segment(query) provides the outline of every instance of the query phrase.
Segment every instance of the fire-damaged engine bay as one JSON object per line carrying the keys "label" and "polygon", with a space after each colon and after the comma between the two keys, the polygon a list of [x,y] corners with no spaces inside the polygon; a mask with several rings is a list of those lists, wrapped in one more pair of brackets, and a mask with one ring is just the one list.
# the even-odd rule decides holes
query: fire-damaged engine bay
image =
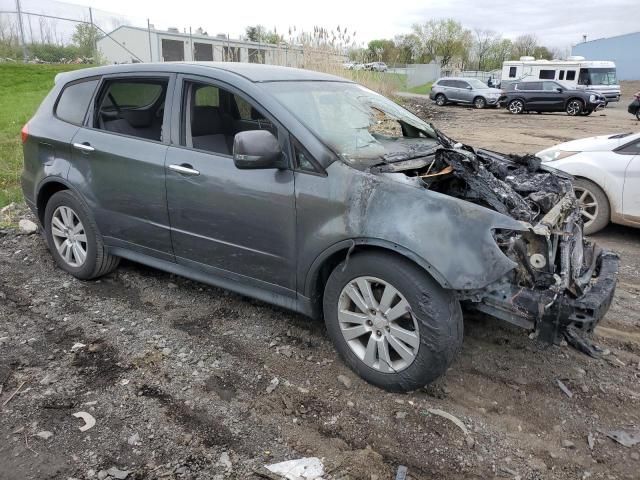
{"label": "fire-damaged engine bay", "polygon": [[437,130],[438,141],[428,146],[421,146],[413,139],[395,139],[394,143],[404,144],[401,149],[384,157],[384,162],[370,168],[371,173],[378,174],[487,207],[519,221],[524,227],[520,230],[493,230],[494,239],[503,253],[514,262],[514,268],[505,277],[481,290],[459,292],[461,300],[477,310],[537,332],[540,338],[553,342],[565,338],[573,345],[589,354],[595,354],[593,347],[580,333],[592,331],[599,308],[607,308],[611,299],[593,293],[583,305],[580,299],[593,285],[604,256],[617,256],[605,252],[583,237],[580,207],[574,194],[571,176],[542,165],[540,159],[532,155],[508,156],[455,143]]}

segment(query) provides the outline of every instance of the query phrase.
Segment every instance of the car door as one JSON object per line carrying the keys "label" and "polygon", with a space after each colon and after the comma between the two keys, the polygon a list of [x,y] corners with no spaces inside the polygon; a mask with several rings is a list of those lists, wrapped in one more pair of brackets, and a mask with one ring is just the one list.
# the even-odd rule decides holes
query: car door
{"label": "car door", "polygon": [[461,87],[463,82],[456,80],[449,80],[448,82],[449,86],[448,86],[446,95],[449,100],[456,102],[460,102],[464,101],[462,94],[462,89]]}
{"label": "car door", "polygon": [[[268,128],[277,135],[284,151],[288,149],[288,137],[282,127],[255,103],[234,87],[201,77],[179,76],[179,89],[174,99],[174,120],[179,127],[179,140],[168,149],[166,160],[166,189],[173,247],[178,263],[233,282],[239,282],[287,296],[295,296],[295,228],[296,224],[293,171],[288,169],[242,170],[235,167],[232,155],[233,134],[246,129],[253,116],[254,129]],[[199,95],[202,90],[213,93]]]}
{"label": "car door", "polygon": [[528,110],[539,111],[546,111],[545,102],[545,91],[544,93],[542,82],[526,82],[521,84],[526,91],[525,95],[526,101],[526,107]]}
{"label": "car door", "polygon": [[640,140],[637,139],[632,142],[618,149],[615,153],[620,153],[631,157],[626,169],[625,170],[625,177],[623,191],[623,217],[625,221],[635,223],[640,225]]}
{"label": "car door", "polygon": [[543,102],[544,102],[545,110],[550,111],[564,111],[564,88],[559,84],[555,82],[547,81],[543,82],[544,97]]}
{"label": "car door", "polygon": [[79,189],[91,208],[100,231],[108,245],[120,247],[172,261],[173,257],[166,200],[164,161],[168,146],[170,109],[166,100],[171,94],[175,81],[174,75],[165,73],[138,73],[104,76],[93,100],[88,118],[72,139],[72,164],[68,176],[70,182]]}
{"label": "car door", "polygon": [[469,83],[465,81],[460,80],[456,81],[459,87],[459,97],[461,102],[467,103],[471,103],[474,97],[474,93]]}

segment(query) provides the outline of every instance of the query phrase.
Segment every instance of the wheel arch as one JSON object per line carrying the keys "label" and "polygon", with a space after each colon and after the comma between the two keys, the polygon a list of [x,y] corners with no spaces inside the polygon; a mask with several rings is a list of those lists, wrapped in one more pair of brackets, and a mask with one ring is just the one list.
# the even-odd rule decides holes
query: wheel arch
{"label": "wheel arch", "polygon": [[69,183],[64,179],[60,177],[47,177],[39,185],[36,192],[36,210],[38,219],[44,228],[44,216],[47,203],[54,194],[60,191],[67,190],[71,190],[77,193]]}
{"label": "wheel arch", "polygon": [[472,103],[475,103],[476,99],[482,98],[484,101],[486,105],[487,103],[487,98],[482,95],[477,95],[473,98]]}
{"label": "wheel arch", "polygon": [[394,243],[379,239],[361,238],[356,238],[341,241],[328,248],[317,257],[311,265],[306,275],[304,286],[304,295],[311,300],[314,316],[322,316],[322,301],[325,286],[329,276],[336,266],[345,259],[356,253],[371,251],[390,254],[409,261],[422,269],[433,278],[444,288],[451,288],[443,276],[428,262],[410,250]]}

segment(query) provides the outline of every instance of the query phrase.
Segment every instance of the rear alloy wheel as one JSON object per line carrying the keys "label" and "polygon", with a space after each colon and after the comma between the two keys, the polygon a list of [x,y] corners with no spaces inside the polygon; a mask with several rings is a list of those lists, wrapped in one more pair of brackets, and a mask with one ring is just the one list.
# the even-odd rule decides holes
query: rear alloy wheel
{"label": "rear alloy wheel", "polygon": [[516,99],[511,101],[508,105],[508,110],[513,114],[521,114],[524,110],[524,103],[521,99]]}
{"label": "rear alloy wheel", "polygon": [[566,109],[566,113],[570,116],[576,116],[581,114],[583,109],[583,103],[579,100],[575,99],[571,99],[567,104]]}
{"label": "rear alloy wheel", "polygon": [[446,99],[445,95],[441,94],[437,94],[439,95],[436,95],[435,100],[436,105],[440,106],[444,106],[446,103]]}
{"label": "rear alloy wheel", "polygon": [[80,279],[91,279],[107,274],[116,268],[120,259],[108,253],[94,220],[85,204],[76,194],[69,190],[63,190],[54,194],[47,203],[44,216],[45,234],[49,248],[58,266],[67,272]]}
{"label": "rear alloy wheel", "polygon": [[474,99],[474,107],[477,109],[482,109],[486,107],[486,100],[482,97],[478,97]]}
{"label": "rear alloy wheel", "polygon": [[574,181],[574,189],[575,195],[578,200],[582,215],[585,234],[592,234],[597,232],[607,226],[610,220],[610,206],[606,195],[599,186],[588,180],[579,178]]}
{"label": "rear alloy wheel", "polygon": [[323,304],[327,331],[336,348],[349,367],[368,382],[390,391],[407,391],[419,388],[443,375],[462,345],[463,324],[460,304],[451,292],[442,288],[427,272],[406,259],[392,254],[377,252],[364,252],[353,255],[335,268],[326,283]]}

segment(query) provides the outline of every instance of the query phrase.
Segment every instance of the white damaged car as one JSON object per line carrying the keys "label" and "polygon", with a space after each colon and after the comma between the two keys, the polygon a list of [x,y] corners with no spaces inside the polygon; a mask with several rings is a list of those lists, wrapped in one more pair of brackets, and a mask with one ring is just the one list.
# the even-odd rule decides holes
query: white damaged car
{"label": "white damaged car", "polygon": [[542,161],[553,167],[575,176],[574,186],[575,194],[581,204],[585,234],[592,234],[604,228],[609,222],[636,227],[640,227],[640,132],[636,133],[623,133],[585,138],[563,143],[541,151],[536,154]]}

